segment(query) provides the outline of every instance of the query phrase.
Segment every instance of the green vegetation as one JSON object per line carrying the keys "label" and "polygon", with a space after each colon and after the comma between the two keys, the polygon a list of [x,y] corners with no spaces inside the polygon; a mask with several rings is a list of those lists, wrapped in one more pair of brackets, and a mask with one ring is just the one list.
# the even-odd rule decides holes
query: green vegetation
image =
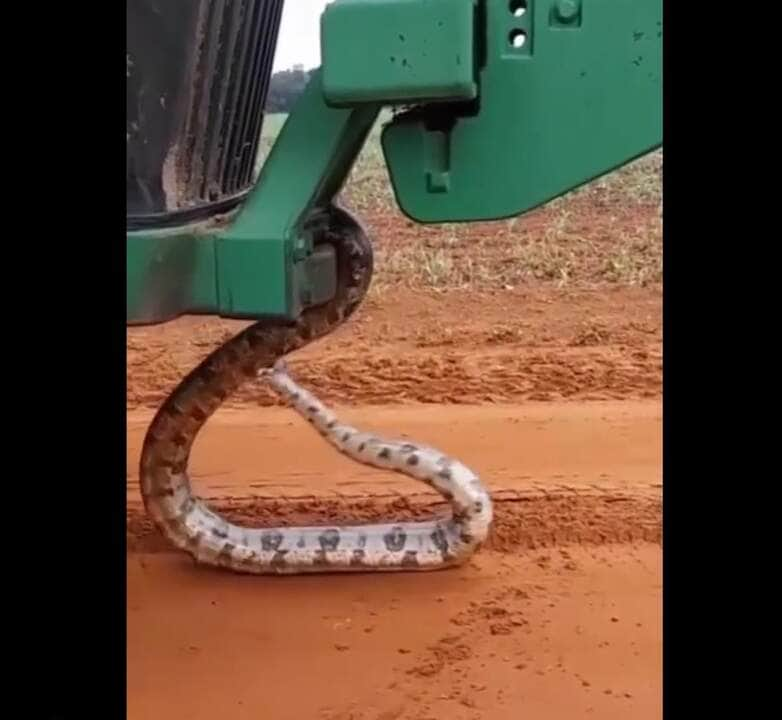
{"label": "green vegetation", "polygon": [[[422,226],[407,220],[395,203],[379,140],[381,125],[389,118],[387,113],[378,122],[360,156],[343,191],[341,200],[362,218],[376,243],[377,259],[373,293],[381,293],[392,287],[501,289],[542,282],[584,287],[614,284],[637,286],[657,285],[662,279],[662,150],[656,151],[518,218],[487,223]],[[262,139],[262,157],[267,153],[287,116],[273,113],[265,118]]]}

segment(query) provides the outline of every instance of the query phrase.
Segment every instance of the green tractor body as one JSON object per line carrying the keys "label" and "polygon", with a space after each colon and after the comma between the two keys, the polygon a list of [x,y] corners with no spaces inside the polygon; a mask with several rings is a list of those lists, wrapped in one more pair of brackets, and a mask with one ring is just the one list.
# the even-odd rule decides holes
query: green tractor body
{"label": "green tractor body", "polygon": [[127,274],[127,323],[158,323],[194,313],[236,318],[294,320],[305,309],[329,301],[336,289],[335,253],[309,235],[307,219],[334,202],[382,108],[393,108],[394,116],[382,129],[383,152],[398,205],[408,217],[419,223],[466,222],[517,216],[662,145],[662,1],[650,0],[335,0],[321,16],[322,63],[285,123],[261,169],[257,171],[260,138],[283,0],[188,0],[162,2],[127,0]]}

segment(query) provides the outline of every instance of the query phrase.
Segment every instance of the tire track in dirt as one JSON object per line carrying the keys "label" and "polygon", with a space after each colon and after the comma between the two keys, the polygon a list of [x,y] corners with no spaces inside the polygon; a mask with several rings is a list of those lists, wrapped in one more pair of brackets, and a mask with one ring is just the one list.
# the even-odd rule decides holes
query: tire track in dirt
{"label": "tire track in dirt", "polygon": [[[370,299],[351,322],[332,335],[291,356],[290,367],[300,381],[328,402],[367,404],[394,404],[402,402],[452,403],[489,403],[531,400],[584,400],[660,398],[662,382],[661,301],[659,290],[618,288],[600,292],[567,292],[544,289],[490,293],[451,292],[443,294],[416,292],[402,289],[381,302]],[[165,325],[128,329],[127,408],[156,407],[190,369],[211,351],[246,325],[235,321],[185,318]],[[260,383],[241,388],[228,407],[280,405],[278,398]]]}
{"label": "tire track in dirt", "polygon": [[[562,544],[599,544],[639,541],[661,542],[660,405],[649,401],[585,404],[543,403],[521,406],[383,406],[345,409],[343,419],[387,438],[403,427],[415,440],[455,453],[483,476],[495,504],[495,521],[488,547],[503,552]],[[191,461],[194,492],[238,525],[252,526],[353,524],[417,519],[448,514],[449,507],[439,495],[404,476],[363,466],[348,459],[323,442],[307,423],[289,410],[245,408],[220,412],[200,437]],[[167,548],[143,513],[135,474],[128,476],[128,548],[135,552],[157,552]],[[137,461],[149,413],[132,413],[129,422],[128,465],[132,468]]]}
{"label": "tire track in dirt", "polygon": [[[568,545],[599,545],[640,541],[661,543],[661,500],[615,496],[599,497],[555,494],[547,497],[527,497],[495,500],[495,521],[485,548],[507,553],[523,550]],[[402,498],[385,503],[369,498],[357,500],[328,500],[321,498],[306,500],[280,498],[273,500],[216,501],[209,503],[230,521],[243,526],[318,525],[386,522],[392,517],[401,521],[426,519],[437,513],[445,515],[446,505],[417,502],[414,498]],[[170,546],[158,533],[145,513],[139,508],[129,508],[127,516],[127,551],[133,553],[171,552]]]}

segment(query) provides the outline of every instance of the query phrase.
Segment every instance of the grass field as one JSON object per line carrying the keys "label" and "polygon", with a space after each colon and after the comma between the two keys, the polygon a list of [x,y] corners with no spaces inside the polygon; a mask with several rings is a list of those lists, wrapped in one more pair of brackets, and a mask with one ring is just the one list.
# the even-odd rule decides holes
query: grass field
{"label": "grass field", "polygon": [[[372,233],[378,259],[373,292],[382,292],[389,284],[433,288],[503,288],[538,282],[592,287],[607,284],[644,287],[662,282],[662,150],[656,151],[518,218],[488,223],[421,226],[407,220],[395,203],[380,144],[381,117],[364,148],[343,191],[341,200],[359,215]],[[262,140],[263,154],[267,153],[287,116],[277,114],[266,117]]]}

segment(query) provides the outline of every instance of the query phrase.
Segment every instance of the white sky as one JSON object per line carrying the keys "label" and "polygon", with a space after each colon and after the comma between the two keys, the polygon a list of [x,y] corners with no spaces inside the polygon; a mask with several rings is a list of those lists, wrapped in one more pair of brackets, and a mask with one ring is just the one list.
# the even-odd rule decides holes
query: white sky
{"label": "white sky", "polygon": [[307,70],[320,64],[320,15],[330,0],[285,0],[280,30],[273,68],[276,71],[290,68],[295,64],[303,64]]}

